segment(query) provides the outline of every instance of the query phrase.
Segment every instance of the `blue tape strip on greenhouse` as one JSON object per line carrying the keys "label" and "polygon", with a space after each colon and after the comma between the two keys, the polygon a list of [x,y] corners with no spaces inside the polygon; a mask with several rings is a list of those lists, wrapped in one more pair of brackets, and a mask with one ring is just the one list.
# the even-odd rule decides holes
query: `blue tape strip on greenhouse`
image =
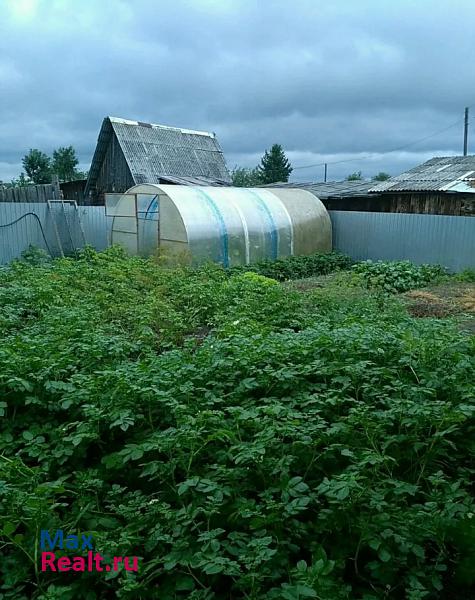
{"label": "blue tape strip on greenhouse", "polygon": [[278,258],[278,239],[277,228],[272,214],[264,200],[255,192],[249,189],[247,191],[253,195],[257,201],[259,207],[265,214],[267,218],[269,227],[269,232],[271,243],[271,251],[273,260]]}
{"label": "blue tape strip on greenhouse", "polygon": [[225,222],[221,213],[218,207],[212,198],[201,189],[196,189],[199,193],[205,200],[208,205],[216,217],[220,228],[220,236],[221,246],[222,260],[224,267],[229,267],[229,244],[228,235]]}
{"label": "blue tape strip on greenhouse", "polygon": [[158,202],[157,195],[154,195],[146,211],[145,218],[146,219],[152,219],[154,218],[154,214],[158,213]]}

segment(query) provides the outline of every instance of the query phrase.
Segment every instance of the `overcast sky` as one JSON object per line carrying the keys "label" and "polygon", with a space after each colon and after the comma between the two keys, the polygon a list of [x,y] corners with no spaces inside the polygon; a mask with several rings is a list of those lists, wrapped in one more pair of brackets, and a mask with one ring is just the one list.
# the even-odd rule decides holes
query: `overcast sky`
{"label": "overcast sky", "polygon": [[[255,166],[264,150],[274,143],[282,143],[295,169],[290,179],[297,181],[322,181],[323,167],[296,168],[317,163],[359,159],[329,166],[329,179],[340,179],[358,169],[367,177],[381,170],[395,174],[435,155],[461,154],[464,106],[473,104],[470,123],[475,125],[475,34],[472,1],[336,0],[275,0],[0,0],[0,180],[8,181],[21,172],[21,157],[32,147],[51,153],[56,146],[74,145],[84,169],[88,169],[103,116],[109,115],[187,128],[216,131],[229,166]],[[401,151],[382,154],[426,137],[432,136]]]}

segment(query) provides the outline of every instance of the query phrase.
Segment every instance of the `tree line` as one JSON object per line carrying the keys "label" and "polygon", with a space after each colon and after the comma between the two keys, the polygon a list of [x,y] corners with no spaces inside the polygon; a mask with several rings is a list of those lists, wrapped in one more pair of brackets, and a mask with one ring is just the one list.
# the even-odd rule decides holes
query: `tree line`
{"label": "tree line", "polygon": [[[346,179],[348,181],[363,181],[364,179],[361,171],[355,171],[347,176]],[[382,172],[382,171],[372,177],[371,180],[376,182],[381,181],[385,181],[391,178],[391,175],[385,172]]]}
{"label": "tree line", "polygon": [[[72,145],[54,150],[52,156],[50,156],[38,149],[32,149],[23,157],[22,162],[24,170],[17,179],[12,180],[12,185],[19,186],[33,184],[43,184],[50,183],[56,178],[61,182],[78,180],[87,178],[87,173],[78,169],[79,161]],[[250,187],[279,182],[288,182],[289,177],[293,170],[290,162],[280,144],[273,144],[271,148],[264,153],[259,164],[253,168],[236,167],[232,172],[232,184],[237,187]],[[346,176],[347,181],[364,181],[361,171],[357,171]],[[384,181],[390,178],[389,173],[380,172],[372,177],[372,181]]]}
{"label": "tree line", "polygon": [[253,168],[235,168],[232,173],[232,182],[234,186],[241,187],[249,187],[267,184],[277,182],[287,182],[293,169],[280,144],[273,144],[270,150],[266,150],[259,165]]}
{"label": "tree line", "polygon": [[[268,184],[278,182],[288,182],[289,177],[293,169],[280,144],[275,144],[268,150],[266,150],[259,165],[253,168],[249,168],[235,167],[232,173],[232,182],[235,187],[250,187]],[[381,171],[372,177],[371,180],[376,182],[389,180],[391,176],[387,173]],[[363,181],[362,171],[357,171],[350,174],[346,177],[346,181]]]}
{"label": "tree line", "polygon": [[28,153],[22,159],[23,170],[17,179],[12,180],[12,185],[16,186],[20,186],[32,184],[45,184],[50,183],[56,178],[61,182],[78,180],[87,178],[87,172],[83,172],[78,169],[79,161],[73,146],[61,147],[53,151],[52,157],[38,149],[30,149]]}

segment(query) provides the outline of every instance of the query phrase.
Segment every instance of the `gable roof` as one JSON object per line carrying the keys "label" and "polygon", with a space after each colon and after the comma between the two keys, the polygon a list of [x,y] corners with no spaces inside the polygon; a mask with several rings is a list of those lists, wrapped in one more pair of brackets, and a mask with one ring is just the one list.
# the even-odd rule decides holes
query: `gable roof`
{"label": "gable roof", "polygon": [[106,117],[103,121],[89,173],[85,194],[87,195],[97,180],[105,154],[112,136],[115,135],[125,158],[135,184],[146,183],[157,183],[162,176],[202,178],[209,183],[230,183],[231,179],[223,154],[215,134],[202,131],[198,131],[128,120],[114,117]]}
{"label": "gable roof", "polygon": [[374,184],[374,182],[361,180],[351,181],[346,180],[342,181],[322,182],[311,183],[313,182],[302,183],[282,182],[267,184],[263,187],[278,187],[299,188],[304,189],[313,193],[320,199],[354,197],[364,196],[368,195],[370,189]]}
{"label": "gable roof", "polygon": [[442,191],[475,193],[475,188],[469,185],[469,179],[475,177],[475,156],[454,156],[433,158],[417,166],[410,170],[371,187],[370,192],[427,191]]}

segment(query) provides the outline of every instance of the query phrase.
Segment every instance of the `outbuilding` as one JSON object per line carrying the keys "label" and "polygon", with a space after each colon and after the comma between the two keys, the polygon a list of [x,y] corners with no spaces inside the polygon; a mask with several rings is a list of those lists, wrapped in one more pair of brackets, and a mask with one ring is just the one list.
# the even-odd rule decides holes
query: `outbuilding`
{"label": "outbuilding", "polygon": [[168,183],[172,184],[218,186],[231,184],[231,178],[221,149],[214,133],[172,127],[113,117],[106,117],[103,121],[84,192],[84,197],[87,202],[95,204],[104,204],[104,193],[124,192],[134,185],[146,183]]}

